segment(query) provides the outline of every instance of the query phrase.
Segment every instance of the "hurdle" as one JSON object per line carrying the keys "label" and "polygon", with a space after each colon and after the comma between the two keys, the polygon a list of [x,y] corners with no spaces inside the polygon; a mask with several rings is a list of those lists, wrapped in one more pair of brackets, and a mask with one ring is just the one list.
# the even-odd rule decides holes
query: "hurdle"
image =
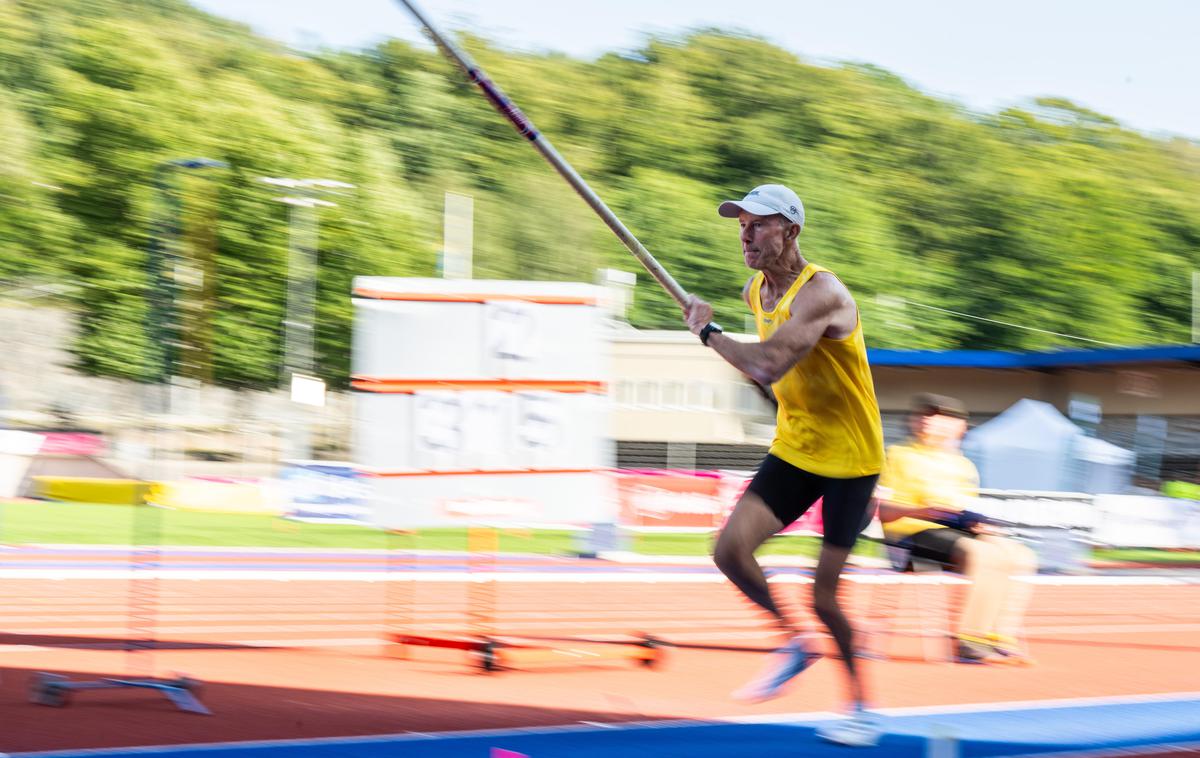
{"label": "hurdle", "polygon": [[[463,651],[469,668],[484,673],[528,668],[539,665],[583,665],[613,661],[626,661],[652,670],[665,662],[668,644],[652,635],[640,632],[631,634],[629,640],[607,640],[565,637],[535,637],[498,633],[496,567],[501,529],[495,526],[472,526],[467,529],[467,561],[468,573],[465,635],[422,634],[412,629],[411,615],[400,615],[412,606],[398,606],[391,617],[400,620],[388,635],[390,657],[411,661],[422,648]],[[391,591],[391,598],[405,598],[411,605],[415,594],[410,586],[403,591]],[[388,565],[396,566],[407,565],[404,560],[393,560]],[[395,583],[411,584],[403,578]]]}

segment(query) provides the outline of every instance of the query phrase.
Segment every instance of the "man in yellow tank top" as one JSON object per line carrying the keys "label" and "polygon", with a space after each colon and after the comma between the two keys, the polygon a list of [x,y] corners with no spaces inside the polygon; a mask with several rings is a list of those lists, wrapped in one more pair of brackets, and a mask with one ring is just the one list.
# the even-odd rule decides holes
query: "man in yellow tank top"
{"label": "man in yellow tank top", "polygon": [[837,644],[850,681],[851,718],[817,730],[822,737],[841,744],[874,745],[881,735],[875,719],[865,711],[866,697],[856,660],[853,630],[838,601],[839,577],[856,539],[870,519],[869,506],[884,457],[881,425],[856,302],[838,277],[804,258],[797,241],[804,224],[804,207],[795,193],[782,185],[768,184],[756,188],[739,201],[727,201],[718,208],[721,216],[739,219],[742,255],[747,266],[757,272],[746,284],[742,295],[755,316],[760,342],[746,344],[724,335],[712,322],[712,307],[694,296],[684,309],[688,327],[730,364],[764,387],[770,387],[778,403],[776,432],[770,451],[718,537],[714,552],[715,564],[747,598],[769,613],[788,640],[771,658],[762,675],[734,695],[756,702],[780,695],[783,685],[818,659],[798,627],[775,602],[754,552],[761,544],[805,513],[818,499],[823,499],[824,536],[813,584],[813,609]]}

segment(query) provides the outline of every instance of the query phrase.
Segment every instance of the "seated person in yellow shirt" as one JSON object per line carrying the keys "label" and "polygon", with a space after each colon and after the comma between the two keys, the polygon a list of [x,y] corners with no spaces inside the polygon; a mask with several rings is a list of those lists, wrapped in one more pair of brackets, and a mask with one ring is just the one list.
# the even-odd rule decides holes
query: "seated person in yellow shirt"
{"label": "seated person in yellow shirt", "polygon": [[1025,661],[1017,640],[1017,633],[1033,587],[1014,578],[1036,573],[1036,556],[1030,548],[996,533],[983,518],[970,513],[970,505],[978,494],[978,474],[974,465],[960,452],[960,444],[967,427],[965,407],[952,398],[924,393],[916,398],[909,418],[912,440],[889,448],[877,495],[880,517],[887,543],[907,548],[911,558],[933,561],[956,569],[971,579],[956,635],[956,660],[966,663]]}

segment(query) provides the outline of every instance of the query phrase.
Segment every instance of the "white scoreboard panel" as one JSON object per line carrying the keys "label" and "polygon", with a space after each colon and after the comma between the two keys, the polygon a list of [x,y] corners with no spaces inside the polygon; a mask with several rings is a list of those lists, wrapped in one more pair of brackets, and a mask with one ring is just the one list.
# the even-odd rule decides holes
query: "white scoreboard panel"
{"label": "white scoreboard panel", "polygon": [[355,282],[355,320],[353,366],[355,396],[355,458],[361,472],[371,479],[375,520],[387,529],[468,523],[583,524],[616,519],[609,472],[611,465],[608,349],[600,305],[601,287],[572,283],[358,277]]}

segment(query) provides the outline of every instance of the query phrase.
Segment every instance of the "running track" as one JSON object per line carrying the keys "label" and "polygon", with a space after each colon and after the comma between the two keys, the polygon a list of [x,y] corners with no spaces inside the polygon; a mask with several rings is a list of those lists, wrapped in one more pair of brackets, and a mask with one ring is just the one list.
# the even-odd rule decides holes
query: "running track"
{"label": "running track", "polygon": [[[740,706],[726,695],[753,672],[770,641],[757,618],[704,563],[617,563],[560,558],[511,558],[470,566],[456,554],[386,555],[372,552],[175,550],[156,557],[153,567],[130,573],[126,549],[20,548],[0,552],[0,750],[12,752],[220,742],[204,752],[323,755],[480,755],[498,747],[533,755],[730,755],[729,746],[751,742],[769,752],[778,746],[820,756],[811,725],[841,697],[837,661],[822,661],[784,698],[764,706]],[[928,736],[952,732],[963,755],[1012,755],[1200,742],[1200,608],[1200,586],[1190,575],[1039,577],[1027,631],[1039,665],[1026,669],[958,666],[923,660],[920,640],[903,632],[923,626],[911,593],[956,593],[956,585],[907,588],[888,575],[862,570],[845,587],[849,602],[895,618],[899,633],[881,641],[892,659],[868,667],[890,734],[881,749],[890,755],[923,755]],[[620,639],[645,630],[679,645],[662,671],[646,671],[622,661],[477,675],[460,652],[442,651],[409,661],[391,659],[382,638],[389,629],[458,635],[479,626],[467,608],[489,610],[493,631],[502,634]],[[215,718],[179,713],[146,691],[84,692],[66,709],[27,705],[24,690],[30,671],[51,670],[82,678],[141,671],[184,671],[206,682],[205,699]],[[774,576],[783,597],[801,598],[792,586],[808,581],[801,569],[781,567]],[[160,649],[129,656],[122,640],[151,628]],[[297,740],[302,742],[247,747],[244,740]]]}

